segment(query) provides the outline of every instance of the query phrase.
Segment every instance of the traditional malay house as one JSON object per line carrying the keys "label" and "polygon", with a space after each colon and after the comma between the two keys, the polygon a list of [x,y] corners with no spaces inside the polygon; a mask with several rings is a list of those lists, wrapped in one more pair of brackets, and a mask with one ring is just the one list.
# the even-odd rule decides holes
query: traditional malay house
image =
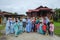
{"label": "traditional malay house", "polygon": [[18,18],[19,19],[25,16],[24,14],[18,14],[20,15],[16,14],[13,14],[8,12],[2,11],[4,12],[0,12],[0,25],[2,23],[6,23],[6,22],[9,17],[15,19],[13,18]]}
{"label": "traditional malay house", "polygon": [[46,7],[41,6],[33,10],[28,10],[26,13],[28,17],[38,17],[42,16],[42,17],[46,16],[50,17],[54,14],[53,9]]}

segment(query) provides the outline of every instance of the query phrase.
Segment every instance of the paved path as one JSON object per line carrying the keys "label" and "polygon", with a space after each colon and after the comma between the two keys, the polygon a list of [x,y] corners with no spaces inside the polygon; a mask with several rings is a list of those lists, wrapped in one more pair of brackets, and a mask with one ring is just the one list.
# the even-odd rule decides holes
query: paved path
{"label": "paved path", "polygon": [[60,40],[60,37],[58,37],[54,35],[53,37],[51,36],[43,35],[36,33],[25,33],[21,34],[17,37],[16,37],[13,35],[9,35],[7,36],[7,40]]}

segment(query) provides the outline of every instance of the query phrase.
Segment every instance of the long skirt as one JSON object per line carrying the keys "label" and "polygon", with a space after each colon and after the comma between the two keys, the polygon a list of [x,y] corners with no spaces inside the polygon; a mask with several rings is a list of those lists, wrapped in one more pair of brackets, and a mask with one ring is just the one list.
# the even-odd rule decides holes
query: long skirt
{"label": "long skirt", "polygon": [[19,28],[19,34],[23,32],[24,30],[22,24]]}
{"label": "long skirt", "polygon": [[8,27],[5,28],[6,31],[6,35],[10,34],[10,28]]}
{"label": "long skirt", "polygon": [[23,26],[25,29],[26,25],[26,22],[23,22]]}
{"label": "long skirt", "polygon": [[31,26],[32,25],[28,24],[26,26],[26,32],[29,32],[27,33],[31,32]]}
{"label": "long skirt", "polygon": [[44,33],[42,29],[42,26],[40,26],[39,29],[39,33],[42,34]]}
{"label": "long skirt", "polygon": [[40,25],[41,24],[36,24],[36,25],[37,33]]}
{"label": "long skirt", "polygon": [[10,32],[13,33],[14,33],[14,26],[12,25],[10,29]]}
{"label": "long skirt", "polygon": [[14,26],[15,36],[18,36],[18,32],[19,32],[17,25],[15,28]]}
{"label": "long skirt", "polygon": [[35,33],[36,31],[36,26],[37,25],[33,24],[34,25],[33,30]]}

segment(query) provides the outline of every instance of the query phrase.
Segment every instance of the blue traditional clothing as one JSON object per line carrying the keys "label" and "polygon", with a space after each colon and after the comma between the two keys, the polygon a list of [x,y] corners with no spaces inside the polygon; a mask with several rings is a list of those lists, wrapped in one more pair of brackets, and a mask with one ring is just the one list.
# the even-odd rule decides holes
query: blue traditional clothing
{"label": "blue traditional clothing", "polygon": [[22,19],[23,25],[23,31],[25,31],[26,25],[26,19],[24,18]]}
{"label": "blue traditional clothing", "polygon": [[49,21],[50,22],[49,18],[48,17],[44,17],[46,18],[46,23],[47,25]]}
{"label": "blue traditional clothing", "polygon": [[23,22],[19,22],[19,33],[22,33],[23,31]]}
{"label": "blue traditional clothing", "polygon": [[27,32],[31,32],[32,24],[31,20],[29,18],[26,25],[26,30]]}
{"label": "blue traditional clothing", "polygon": [[18,22],[17,21],[14,25],[15,36],[18,36],[19,28]]}
{"label": "blue traditional clothing", "polygon": [[40,24],[39,31],[40,34],[43,34],[43,29],[42,28],[43,24]]}
{"label": "blue traditional clothing", "polygon": [[6,36],[8,34],[10,34],[10,26],[9,19],[6,24],[6,29],[5,27],[6,32]]}
{"label": "blue traditional clothing", "polygon": [[11,20],[10,23],[10,32],[13,33],[14,33],[14,24],[15,22]]}
{"label": "blue traditional clothing", "polygon": [[38,18],[36,21],[36,23],[37,25],[40,21]]}

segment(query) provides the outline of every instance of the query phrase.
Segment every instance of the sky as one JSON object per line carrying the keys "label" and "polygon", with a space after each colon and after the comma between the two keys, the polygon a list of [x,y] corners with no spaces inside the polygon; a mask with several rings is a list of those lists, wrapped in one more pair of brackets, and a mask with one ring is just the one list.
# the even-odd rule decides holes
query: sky
{"label": "sky", "polygon": [[4,11],[13,12],[17,12],[19,14],[26,14],[26,11],[30,9],[34,9],[42,5],[42,6],[46,6],[53,9],[56,8],[60,8],[60,0],[0,0],[0,10]]}

